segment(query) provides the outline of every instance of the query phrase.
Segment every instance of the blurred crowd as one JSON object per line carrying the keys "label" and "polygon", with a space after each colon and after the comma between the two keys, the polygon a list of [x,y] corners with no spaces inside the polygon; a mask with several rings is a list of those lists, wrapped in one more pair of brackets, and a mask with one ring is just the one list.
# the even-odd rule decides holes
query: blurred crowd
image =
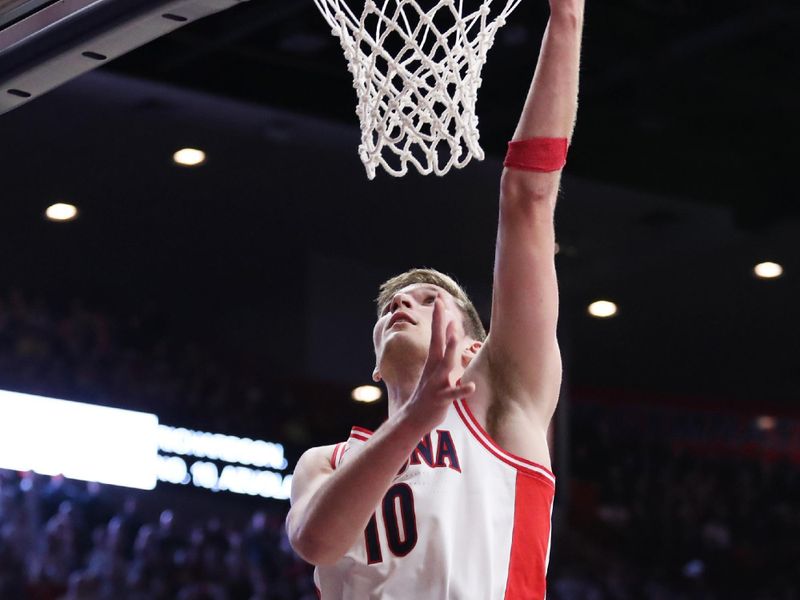
{"label": "blurred crowd", "polygon": [[663,426],[643,429],[629,407],[586,404],[574,406],[571,431],[572,475],[570,482],[568,514],[550,561],[550,600],[745,600],[800,600],[800,468],[794,460],[764,452],[728,455],[681,449],[670,436],[669,418],[659,412]]}
{"label": "blurred crowd", "polygon": [[[548,596],[549,600],[800,600],[800,467],[800,424],[788,418],[764,422],[764,428],[746,431],[722,415],[710,412],[701,417],[687,407],[659,413],[643,399],[633,407],[575,400],[570,411],[570,467],[560,473]],[[196,522],[184,522],[166,507],[151,523],[139,515],[134,497],[120,503],[98,485],[0,471],[0,600],[49,599],[305,600],[315,597],[309,569],[289,548],[282,525],[285,509],[265,508],[246,524],[230,525],[218,515]],[[311,418],[298,421],[298,408],[271,402],[271,420],[263,419],[263,383],[223,362],[199,342],[181,339],[155,317],[113,318],[75,301],[64,310],[53,310],[43,301],[12,292],[0,296],[0,388],[150,411],[177,424],[233,433],[260,434],[276,440],[302,443],[324,437]]]}
{"label": "blurred crowd", "polygon": [[226,362],[201,340],[188,340],[176,333],[159,314],[152,312],[121,317],[90,308],[78,299],[58,307],[39,296],[32,296],[13,290],[0,295],[0,382],[3,388],[28,393],[154,412],[165,422],[231,433],[242,431],[271,438],[294,436],[289,407],[281,403],[281,394],[271,394],[271,419],[263,419],[264,381]]}
{"label": "blurred crowd", "polygon": [[316,600],[310,568],[290,550],[283,528],[284,511],[266,509],[255,512],[247,524],[236,528],[217,517],[210,517],[204,522],[175,524],[181,516],[166,508],[151,523],[140,515],[134,496],[116,505],[99,485],[66,481],[61,479],[0,471],[0,599],[9,600]]}

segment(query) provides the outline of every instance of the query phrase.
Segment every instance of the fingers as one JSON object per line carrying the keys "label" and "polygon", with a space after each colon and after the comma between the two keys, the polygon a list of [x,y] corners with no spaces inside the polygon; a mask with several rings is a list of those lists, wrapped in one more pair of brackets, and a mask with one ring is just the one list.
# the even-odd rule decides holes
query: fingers
{"label": "fingers", "polygon": [[447,325],[445,332],[446,342],[443,360],[444,365],[448,372],[450,372],[456,368],[458,360],[457,352],[458,342],[455,332],[455,322],[451,320]]}
{"label": "fingers", "polygon": [[427,361],[423,372],[429,375],[446,386],[445,398],[452,399],[469,396],[474,390],[474,386],[461,386],[452,384],[451,373],[457,369],[459,360],[458,347],[458,339],[456,335],[456,322],[452,319],[447,320],[444,301],[438,296],[434,303],[431,327],[431,337]]}
{"label": "fingers", "polygon": [[445,310],[444,303],[438,296],[434,303],[433,313],[431,327],[431,336],[427,363],[437,362],[443,356],[445,348],[445,329],[444,316]]}
{"label": "fingers", "polygon": [[450,401],[454,401],[460,399],[465,399],[471,396],[475,391],[476,387],[474,382],[468,382],[470,383],[456,385],[449,388],[442,393],[443,399]]}

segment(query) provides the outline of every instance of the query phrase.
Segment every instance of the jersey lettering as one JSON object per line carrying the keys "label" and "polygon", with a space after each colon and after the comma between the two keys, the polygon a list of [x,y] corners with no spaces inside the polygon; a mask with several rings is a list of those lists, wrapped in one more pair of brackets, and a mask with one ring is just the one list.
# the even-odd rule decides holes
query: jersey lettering
{"label": "jersey lettering", "polygon": [[435,468],[439,468],[448,467],[460,473],[461,469],[456,448],[450,431],[446,430],[436,430],[436,443],[434,444],[432,434],[426,434],[413,450],[409,459],[400,470],[399,474],[403,473],[409,465],[418,465],[425,464],[430,467]]}
{"label": "jersey lettering", "polygon": [[[435,467],[442,467],[448,466],[452,469],[461,472],[460,464],[454,442],[449,431],[445,430],[437,430],[439,443],[438,444]],[[449,464],[445,464],[446,460]]]}
{"label": "jersey lettering", "polygon": [[416,465],[420,464],[420,455],[423,461],[430,467],[434,467],[434,449],[430,433],[425,435],[412,452],[410,459],[410,465]]}

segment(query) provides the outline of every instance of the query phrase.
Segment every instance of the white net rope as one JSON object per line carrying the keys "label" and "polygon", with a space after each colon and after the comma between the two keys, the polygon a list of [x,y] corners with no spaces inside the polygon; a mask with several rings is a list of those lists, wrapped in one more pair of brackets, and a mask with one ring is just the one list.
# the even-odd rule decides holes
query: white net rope
{"label": "white net rope", "polygon": [[429,8],[423,8],[414,0],[381,0],[380,6],[372,0],[366,0],[360,17],[356,16],[344,0],[314,0],[342,46],[358,97],[357,114],[360,120],[362,139],[358,152],[370,179],[374,178],[378,165],[393,176],[404,176],[411,164],[422,174],[442,175],[454,167],[462,169],[473,157],[481,161],[485,156],[479,142],[478,119],[475,110],[483,65],[496,33],[521,0],[506,0],[504,7],[492,15],[491,0],[482,0],[474,10],[465,10],[465,0],[438,0]]}

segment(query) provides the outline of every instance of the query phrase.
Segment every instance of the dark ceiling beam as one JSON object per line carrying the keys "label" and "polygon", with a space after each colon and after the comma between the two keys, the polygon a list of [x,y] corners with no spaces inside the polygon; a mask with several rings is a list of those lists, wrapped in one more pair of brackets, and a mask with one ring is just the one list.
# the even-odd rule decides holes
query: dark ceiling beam
{"label": "dark ceiling beam", "polygon": [[35,4],[37,10],[0,30],[0,114],[15,109],[61,85],[155,39],[208,15],[229,9],[242,0],[99,0],[65,0],[42,6]]}
{"label": "dark ceiling beam", "polygon": [[728,46],[773,30],[777,27],[800,19],[800,9],[762,4],[755,13],[750,11],[737,15],[703,30],[675,41],[667,46],[647,55],[636,55],[616,64],[595,76],[586,78],[584,89],[587,95],[596,96],[605,95],[650,73],[659,73],[662,69],[676,66],[702,54]]}
{"label": "dark ceiling beam", "polygon": [[178,52],[172,57],[161,65],[164,72],[182,68],[186,65],[218,51],[229,48],[244,39],[271,26],[294,17],[299,14],[309,10],[309,3],[303,2],[272,2],[268,4],[262,1],[245,5],[244,10],[228,15],[224,21],[225,33],[209,41],[204,39],[190,31],[185,31],[180,35],[173,36],[178,41],[185,42],[188,49],[184,52]]}
{"label": "dark ceiling beam", "polygon": [[276,50],[270,51],[262,47],[248,46],[241,46],[231,50],[234,56],[257,62],[265,66],[274,67],[287,70],[300,71],[308,75],[313,75],[314,77],[323,76],[338,80],[351,80],[351,76],[347,69],[344,57],[342,57],[341,63],[333,63],[321,60],[313,55],[308,56]]}

